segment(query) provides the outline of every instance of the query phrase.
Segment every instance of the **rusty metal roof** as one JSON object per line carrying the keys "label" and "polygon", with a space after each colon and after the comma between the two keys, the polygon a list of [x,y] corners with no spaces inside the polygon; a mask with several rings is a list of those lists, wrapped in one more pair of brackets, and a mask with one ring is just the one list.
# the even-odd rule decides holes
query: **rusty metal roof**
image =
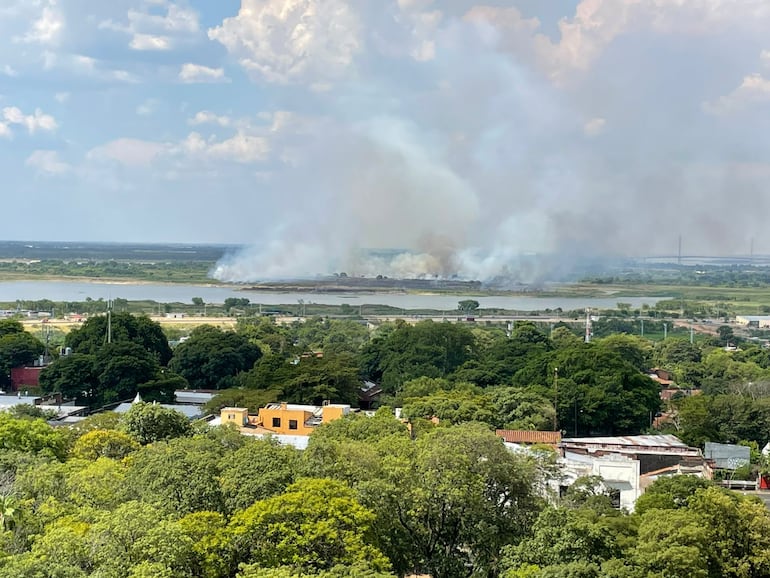
{"label": "rusty metal roof", "polygon": [[516,430],[496,430],[496,435],[508,443],[539,444],[558,444],[561,440],[561,433],[552,431]]}

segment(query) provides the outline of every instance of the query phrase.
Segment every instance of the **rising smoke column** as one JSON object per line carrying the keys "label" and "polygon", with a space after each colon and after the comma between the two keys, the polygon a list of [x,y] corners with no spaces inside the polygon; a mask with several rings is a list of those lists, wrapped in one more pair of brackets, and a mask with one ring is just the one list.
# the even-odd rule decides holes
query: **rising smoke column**
{"label": "rising smoke column", "polygon": [[[269,194],[287,198],[285,211],[270,215],[270,226],[261,227],[253,247],[220,263],[213,274],[219,279],[249,281],[271,278],[305,277],[345,270],[351,274],[402,276],[459,276],[475,280],[503,276],[524,281],[543,277],[548,271],[517,270],[518,257],[526,253],[558,255],[636,255],[672,252],[681,233],[693,250],[721,254],[746,252],[747,239],[761,231],[765,204],[762,184],[769,175],[764,118],[750,113],[747,103],[761,102],[763,77],[740,84],[748,53],[755,54],[756,66],[762,49],[761,22],[770,25],[770,14],[747,1],[721,2],[717,12],[696,4],[671,6],[664,3],[585,0],[553,30],[502,1],[479,7],[466,2],[390,2],[360,5],[333,0],[356,13],[355,58],[323,90],[306,93],[328,120],[313,134],[302,134],[296,162],[269,184]],[[389,259],[361,259],[361,248],[407,248]],[[742,46],[733,53],[723,49],[725,37]],[[325,2],[307,0],[320,9]]]}

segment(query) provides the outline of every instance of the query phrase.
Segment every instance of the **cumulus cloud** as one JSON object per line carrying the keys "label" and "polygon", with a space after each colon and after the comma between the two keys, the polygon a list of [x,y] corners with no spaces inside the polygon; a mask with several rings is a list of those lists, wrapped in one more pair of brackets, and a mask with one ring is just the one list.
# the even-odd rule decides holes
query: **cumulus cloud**
{"label": "cumulus cloud", "polygon": [[758,73],[754,73],[744,78],[740,86],[727,95],[721,97],[714,102],[708,102],[704,103],[704,110],[713,114],[724,114],[743,109],[753,104],[766,102],[770,102],[770,80]]}
{"label": "cumulus cloud", "polygon": [[232,126],[234,123],[233,119],[227,116],[222,115],[218,115],[210,111],[203,110],[196,113],[193,117],[188,120],[188,124],[192,125],[215,124],[224,127]]}
{"label": "cumulus cloud", "polygon": [[[20,41],[25,43],[48,44],[56,44],[60,39],[62,32],[65,27],[65,20],[63,14],[57,4],[57,0],[49,0],[42,2],[42,9],[38,17],[33,20],[29,29],[24,36],[20,38]],[[38,7],[41,3],[35,3]]]}
{"label": "cumulus cloud", "polygon": [[181,144],[179,148],[191,156],[242,163],[253,163],[266,160],[271,152],[271,148],[267,139],[261,136],[251,135],[240,132],[229,138],[219,141],[214,138],[204,139],[198,132],[193,132]]}
{"label": "cumulus cloud", "polygon": [[215,83],[230,82],[229,78],[225,76],[223,68],[213,68],[198,64],[192,63],[184,63],[181,68],[178,77],[181,82],[189,84],[204,83]]}
{"label": "cumulus cloud", "polygon": [[18,107],[6,107],[2,109],[2,117],[7,125],[19,125],[27,129],[29,134],[34,134],[40,131],[53,131],[57,129],[58,125],[54,117],[45,113],[40,109],[36,109],[33,113],[28,115],[23,113]]}
{"label": "cumulus cloud", "polygon": [[51,175],[61,175],[69,172],[72,168],[70,165],[62,161],[59,156],[57,151],[49,150],[36,150],[28,157],[25,163],[26,165],[35,169],[42,174]]}
{"label": "cumulus cloud", "polygon": [[141,51],[154,50],[161,51],[171,49],[171,41],[169,37],[165,36],[135,33],[132,37],[129,46],[132,49]]}
{"label": "cumulus cloud", "polygon": [[276,150],[284,147],[283,139],[296,131],[297,123],[288,123],[281,114],[271,114],[259,119],[241,119],[237,121],[202,110],[189,121],[193,125],[215,124],[222,128],[231,129],[229,134],[223,137],[213,134],[205,135],[195,131],[178,141],[158,141],[127,138],[117,139],[94,148],[88,154],[89,160],[99,162],[109,161],[128,167],[147,168],[162,162],[173,162],[178,170],[206,163],[216,164],[223,162],[241,164],[261,164],[268,160]]}
{"label": "cumulus cloud", "polygon": [[298,82],[322,85],[339,77],[352,65],[354,57],[362,48],[361,25],[354,9],[347,0],[243,0],[238,16],[225,19],[221,25],[208,31],[209,38],[220,42],[256,79],[283,84]]}
{"label": "cumulus cloud", "polygon": [[[253,235],[254,249],[219,272],[231,279],[257,279],[264,275],[313,274],[345,269],[348,273],[536,278],[539,270],[520,255],[561,255],[565,264],[577,253],[634,255],[675,250],[679,233],[694,252],[745,252],[752,236],[757,251],[770,248],[762,217],[770,202],[763,193],[770,161],[767,151],[770,3],[753,0],[589,0],[529,3],[519,0],[244,0],[234,3],[207,3],[202,0],[117,0],[103,4],[81,0],[0,2],[0,49],[18,79],[6,84],[24,98],[39,90],[41,76],[51,80],[49,94],[71,90],[77,105],[54,110],[70,159],[91,150],[84,164],[69,171],[73,179],[85,178],[84,195],[100,195],[105,188],[145,195],[146,205],[167,202],[170,210],[189,210],[186,238],[236,240]],[[0,137],[48,131],[44,112],[30,113],[37,104],[5,92],[7,103],[17,105],[9,121],[0,108]],[[199,209],[179,209],[181,197],[204,207],[214,190],[219,201],[245,208],[226,225],[201,226]],[[60,13],[64,28],[32,26],[44,18],[46,6]],[[138,122],[126,133],[126,121],[156,108],[150,97],[159,98],[154,123]],[[65,115],[93,112],[92,130],[83,131]],[[19,167],[33,151],[14,146],[6,165]],[[363,259],[362,248],[395,249]],[[251,217],[257,210],[269,226],[254,228]],[[214,91],[198,83],[223,83]],[[228,74],[235,65],[247,74]]]}
{"label": "cumulus cloud", "polygon": [[88,151],[87,158],[98,161],[113,161],[129,167],[146,167],[150,165],[168,149],[166,144],[130,138],[122,138],[103,144]]}
{"label": "cumulus cloud", "polygon": [[[99,22],[99,28],[124,33],[130,36],[129,46],[132,50],[141,51],[167,51],[192,38],[199,32],[199,14],[188,6],[178,2],[157,2],[150,0],[144,0],[138,9],[129,9],[124,20],[107,19]],[[165,9],[159,12],[157,8]]]}

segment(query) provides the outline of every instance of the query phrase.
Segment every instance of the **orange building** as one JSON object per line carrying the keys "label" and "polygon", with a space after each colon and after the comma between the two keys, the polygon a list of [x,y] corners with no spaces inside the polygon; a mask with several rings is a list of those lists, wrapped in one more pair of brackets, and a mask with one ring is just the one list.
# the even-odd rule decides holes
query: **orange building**
{"label": "orange building", "polygon": [[349,405],[326,403],[322,406],[292,404],[282,403],[272,403],[260,409],[257,415],[248,415],[248,410],[244,408],[222,408],[219,421],[223,424],[233,423],[240,427],[244,427],[266,433],[281,435],[308,436],[320,424],[338,419],[349,413],[351,409]]}

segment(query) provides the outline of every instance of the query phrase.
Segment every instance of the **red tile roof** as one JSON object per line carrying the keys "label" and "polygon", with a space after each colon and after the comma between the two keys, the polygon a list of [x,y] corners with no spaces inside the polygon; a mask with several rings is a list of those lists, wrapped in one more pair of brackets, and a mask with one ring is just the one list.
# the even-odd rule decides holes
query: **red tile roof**
{"label": "red tile roof", "polygon": [[552,431],[516,430],[496,430],[496,435],[502,438],[506,442],[510,443],[529,444],[558,444],[561,440],[561,433]]}

